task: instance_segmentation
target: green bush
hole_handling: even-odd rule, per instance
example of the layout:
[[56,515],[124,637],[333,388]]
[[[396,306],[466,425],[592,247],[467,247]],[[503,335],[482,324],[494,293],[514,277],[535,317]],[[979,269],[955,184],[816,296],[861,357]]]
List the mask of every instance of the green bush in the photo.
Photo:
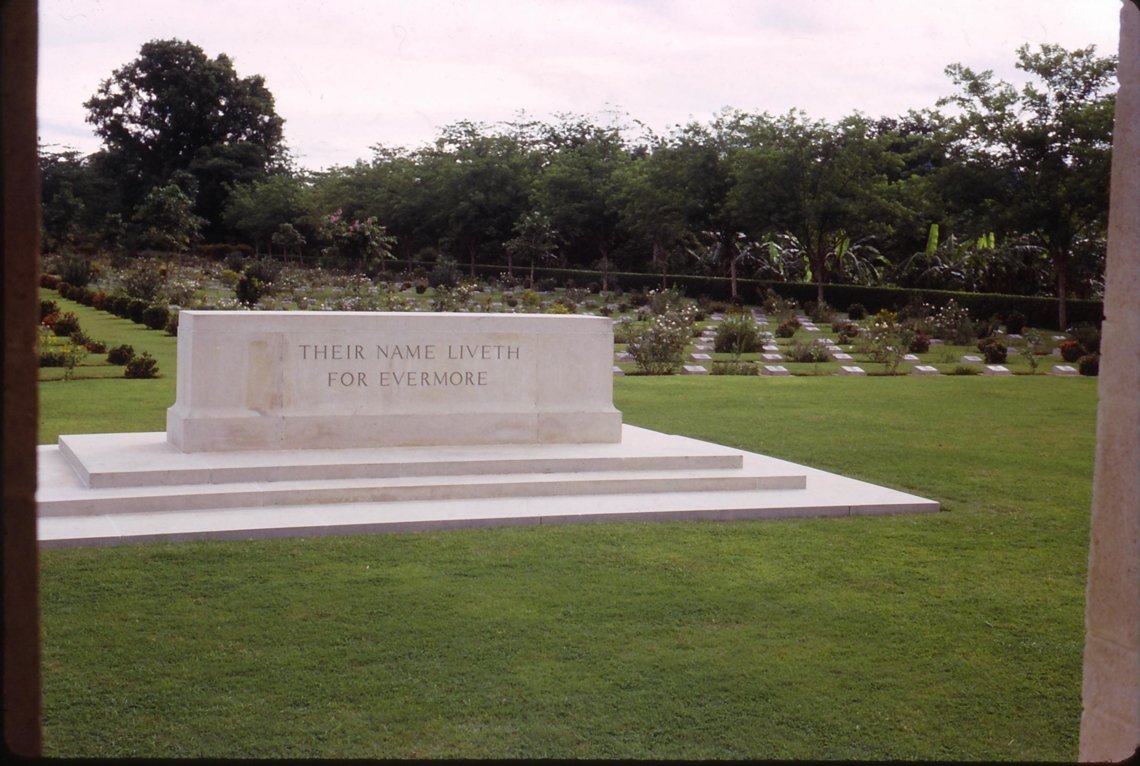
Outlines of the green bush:
[[430,286],[434,288],[443,287],[454,287],[458,284],[459,278],[459,271],[457,263],[453,260],[448,258],[440,258],[433,266],[428,275],[427,281]]
[[1077,361],[1079,373],[1084,376],[1098,376],[1099,372],[1099,364],[1100,354],[1089,354],[1081,357]]
[[40,300],[40,318],[41,322],[50,315],[59,313],[59,306],[57,302],[49,300]]
[[159,377],[159,371],[156,360],[151,356],[149,352],[143,352],[141,355],[133,357],[126,365],[124,372],[124,377],[134,379],[147,379]]
[[39,367],[43,368],[58,367],[64,367],[67,363],[67,354],[65,350],[56,347],[41,350],[39,354]]
[[737,356],[759,350],[762,341],[759,329],[750,316],[742,313],[729,314],[718,326],[714,344],[714,350],[719,353],[730,353]]
[[170,312],[169,317],[164,329],[167,334],[176,337],[178,333],[179,317],[179,312]]
[[1020,311],[1014,310],[1006,314],[1005,319],[1006,333],[1020,335],[1023,331],[1026,325],[1027,321],[1025,314]]
[[129,314],[129,305],[131,299],[127,296],[119,294],[120,295],[114,295],[107,300],[106,307],[108,311],[116,316],[124,318],[128,318]]
[[1094,325],[1087,322],[1079,322],[1072,327],[1070,331],[1076,340],[1088,354],[1097,354],[1100,350],[1100,330]]
[[801,363],[820,363],[828,360],[829,356],[827,351],[822,345],[813,341],[811,342],[795,342],[787,352],[790,360]]
[[718,362],[714,361],[711,366],[710,374],[715,375],[725,375],[748,376],[758,374],[758,369],[756,365],[750,362],[730,361],[722,361]]
[[74,312],[66,312],[56,319],[52,329],[55,335],[59,337],[68,337],[80,330],[80,323],[78,318]]
[[143,323],[143,314],[150,304],[145,300],[137,298],[131,298],[128,303],[127,310],[127,318],[139,325]]
[[849,305],[847,309],[848,318],[851,320],[856,321],[863,319],[867,315],[867,311],[864,305],[856,302]]
[[1007,347],[997,339],[991,337],[980,340],[977,345],[978,350],[982,353],[985,359],[988,364],[1004,364],[1007,360]]
[[170,315],[169,309],[165,306],[156,304],[147,307],[142,314],[142,323],[151,330],[161,330],[165,328],[169,319]]
[[86,287],[92,280],[92,270],[90,261],[82,255],[76,254],[68,254],[63,256],[59,263],[59,275],[62,280],[76,287]]
[[640,371],[650,375],[660,375],[673,374],[681,365],[683,352],[691,336],[691,311],[686,307],[679,311],[669,311],[664,314],[655,315],[646,327],[629,341],[627,351],[634,357],[634,361]]
[[925,353],[929,351],[930,345],[930,338],[921,332],[916,332],[909,342],[909,351],[914,354]]
[[134,358],[135,352],[132,345],[124,344],[111,349],[107,355],[107,362],[113,365],[126,365]]
[[796,332],[801,326],[798,320],[792,318],[782,322],[777,328],[776,333],[777,336],[783,338],[790,338],[794,336]]

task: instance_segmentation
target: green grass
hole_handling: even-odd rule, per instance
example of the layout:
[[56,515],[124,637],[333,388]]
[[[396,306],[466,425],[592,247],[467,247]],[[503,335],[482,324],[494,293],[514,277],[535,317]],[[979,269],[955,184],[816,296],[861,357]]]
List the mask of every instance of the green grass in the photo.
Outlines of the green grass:
[[55,291],[41,290],[41,299],[56,301],[62,312],[73,311],[79,319],[82,330],[91,338],[105,342],[110,349],[123,344],[132,345],[137,355],[148,351],[157,361],[160,377],[153,379],[127,379],[123,377],[123,367],[104,364],[106,355],[89,354],[85,364],[77,367],[72,380],[63,380],[63,370],[59,368],[41,368],[39,392],[39,444],[53,444],[60,434],[77,433],[156,431],[165,430],[165,410],[174,403],[176,375],[176,338],[104,312],[61,298]]
[[[1095,380],[1049,378],[677,378],[615,379],[615,402],[630,423],[725,443],[923,494],[944,503],[943,514],[764,522],[619,524],[44,551],[42,561],[45,746],[54,756],[768,758],[1073,760],[1077,750],[1085,577],[1095,418]],[[40,388],[109,387],[89,400],[112,412],[152,407],[157,429],[167,401],[150,393],[129,404],[118,381],[79,381]],[[102,431],[103,420],[77,403],[71,423]]]

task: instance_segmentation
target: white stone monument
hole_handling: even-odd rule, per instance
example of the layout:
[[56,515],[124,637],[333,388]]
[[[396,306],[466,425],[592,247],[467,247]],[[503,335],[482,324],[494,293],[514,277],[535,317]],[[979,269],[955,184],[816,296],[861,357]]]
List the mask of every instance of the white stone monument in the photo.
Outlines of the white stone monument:
[[612,406],[612,370],[612,323],[608,318],[552,315],[347,312],[219,312],[183,311],[179,323],[177,399],[167,416],[167,440],[184,452],[444,445],[613,442],[621,440],[621,414]]
[[630,519],[729,519],[938,511],[936,502],[741,450],[624,425],[612,402],[613,342],[610,319],[577,316],[336,312],[183,312],[178,337],[177,400],[169,410],[167,432],[61,436],[57,445],[39,448],[38,533],[44,546],[108,544],[134,541],[334,534]]

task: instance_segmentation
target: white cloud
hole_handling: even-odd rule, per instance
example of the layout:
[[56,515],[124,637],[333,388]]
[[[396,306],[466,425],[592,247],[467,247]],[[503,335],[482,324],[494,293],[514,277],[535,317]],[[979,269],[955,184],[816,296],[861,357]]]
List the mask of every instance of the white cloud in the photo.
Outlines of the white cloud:
[[521,109],[541,120],[560,112],[594,114],[616,105],[660,131],[693,118],[703,119],[725,107],[780,113],[797,106],[817,118],[836,119],[857,109],[875,117],[930,106],[951,89],[942,69],[956,60],[1015,81],[1014,48],[1023,43],[1057,42],[1070,48],[1095,43],[1103,54],[1115,52],[1120,0],[943,0],[935,3],[912,0],[528,0],[224,0],[127,2],[123,0],[41,0],[40,121],[42,140],[91,151],[99,145],[86,126],[82,104],[111,72],[134,58],[144,41],[173,37],[191,40],[211,55],[230,54],[240,75],[263,74],[286,123],[286,139],[304,164],[316,167],[367,159],[372,144],[417,146],[433,139],[443,125],[462,119],[491,122],[512,119]]

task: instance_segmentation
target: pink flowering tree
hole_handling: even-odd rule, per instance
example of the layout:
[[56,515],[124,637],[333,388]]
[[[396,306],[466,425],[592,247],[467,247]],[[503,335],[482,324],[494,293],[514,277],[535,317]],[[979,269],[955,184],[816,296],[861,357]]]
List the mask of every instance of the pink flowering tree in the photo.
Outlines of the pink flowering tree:
[[331,245],[322,252],[342,259],[349,263],[358,264],[362,270],[367,271],[393,257],[392,249],[396,242],[396,237],[387,234],[385,227],[377,222],[375,217],[369,217],[362,221],[357,219],[348,220],[343,214],[343,210],[339,209],[321,220],[320,230],[321,236],[330,241]]

